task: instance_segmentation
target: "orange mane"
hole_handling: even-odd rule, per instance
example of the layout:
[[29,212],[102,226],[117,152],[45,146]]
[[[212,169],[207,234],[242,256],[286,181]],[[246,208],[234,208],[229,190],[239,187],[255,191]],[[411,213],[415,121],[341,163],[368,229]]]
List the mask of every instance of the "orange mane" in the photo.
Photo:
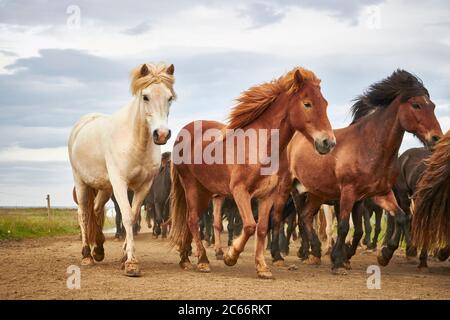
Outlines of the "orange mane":
[[299,67],[297,67],[277,79],[264,83],[260,85],[254,86],[243,92],[237,100],[237,104],[232,109],[228,118],[228,123],[227,128],[230,129],[242,128],[255,120],[272,104],[281,93],[285,92],[290,95],[292,95],[301,89],[296,84],[294,77],[295,72],[298,70],[302,76],[304,80],[315,86],[320,86],[320,81],[312,71]]

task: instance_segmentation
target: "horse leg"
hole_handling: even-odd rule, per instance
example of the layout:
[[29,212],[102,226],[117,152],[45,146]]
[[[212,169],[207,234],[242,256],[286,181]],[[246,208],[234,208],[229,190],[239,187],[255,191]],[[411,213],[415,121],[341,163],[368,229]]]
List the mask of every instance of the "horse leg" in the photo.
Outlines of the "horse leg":
[[421,249],[421,251],[419,257],[419,262],[418,269],[421,271],[428,270],[428,266],[427,262],[428,258],[428,248],[425,244]]
[[293,200],[297,218],[297,222],[299,235],[300,245],[299,249],[297,253],[297,257],[303,261],[308,258],[309,254],[309,244],[306,233],[304,232],[304,228],[302,228],[301,223],[301,219],[300,217],[301,211],[305,204],[306,200],[306,194],[300,194],[296,189],[292,189],[291,195]]
[[119,205],[116,200],[114,195],[113,194],[111,200],[112,200],[114,204],[115,216],[115,221],[116,229],[115,238],[118,239],[123,238],[124,236],[124,229],[122,223],[122,217]]
[[107,203],[111,196],[111,192],[104,191],[100,189],[95,198],[94,203],[94,212],[96,221],[97,229],[95,245],[93,249],[93,257],[98,263],[104,259],[104,250],[103,246],[105,239],[102,229],[103,229],[105,210],[104,206]]
[[132,209],[129,202],[127,194],[127,184],[124,180],[120,179],[118,174],[111,174],[110,172],[110,177],[115,197],[119,205],[122,216],[122,222],[124,226],[125,230],[125,240],[123,246],[124,254],[121,260],[122,263],[121,266],[125,271],[125,275],[133,277],[140,276],[139,263],[135,256],[134,238],[133,231],[133,220]]
[[270,215],[269,218],[269,226],[267,234],[267,239],[266,250],[271,250],[272,246],[272,239],[273,219],[273,215]]
[[212,236],[213,223],[212,218],[213,220],[212,213],[208,210],[205,215],[206,216],[205,223],[205,238],[208,248],[211,244]]
[[333,244],[333,231],[334,215],[332,209],[332,207],[328,205],[323,205],[323,209],[326,223],[326,251],[325,255],[327,255],[331,254],[331,252]]
[[93,258],[91,254],[90,244],[90,240],[92,237],[89,233],[89,219],[93,219],[94,212],[92,210],[94,199],[93,189],[81,182],[80,182],[75,185],[78,204],[78,219],[81,231],[82,249],[82,256],[81,265],[85,266],[94,264]]
[[403,233],[405,237],[406,247],[406,257],[408,258],[417,256],[417,248],[411,244],[410,235],[409,237],[410,231],[410,222],[412,217],[411,206],[411,200],[406,192],[403,192],[397,191],[397,196],[396,198],[398,202],[398,206],[405,212],[407,218],[405,227],[405,231]]
[[375,214],[375,229],[374,234],[371,245],[371,249],[376,249],[377,247],[379,235],[381,231],[381,221],[383,213],[383,209],[382,209],[378,207],[374,210]]
[[395,220],[393,216],[389,214],[387,214],[386,217],[386,230],[382,245],[383,244],[385,247],[387,244],[389,239],[391,239],[394,232],[395,226]]
[[378,262],[381,266],[385,266],[388,264],[399,244],[402,230],[407,234],[409,234],[409,230],[404,229],[408,226],[407,221],[407,217],[404,211],[400,207],[397,203],[394,193],[391,190],[389,193],[383,196],[376,196],[371,199],[382,208],[389,212],[389,214],[393,216],[395,220],[395,224],[394,231],[391,238],[388,240],[387,245],[383,247],[378,257]]
[[272,261],[274,265],[280,266],[284,265],[284,260],[281,255],[280,244],[280,234],[283,223],[282,222],[282,211],[284,206],[281,205],[280,201],[276,201],[274,204],[273,214],[269,215],[270,221],[271,221],[270,225],[269,236],[271,239],[269,238]]
[[371,220],[372,212],[365,204],[363,200],[363,204],[356,207],[357,210],[360,210],[360,214],[364,215],[363,216],[364,226],[364,235],[363,244],[367,246],[366,247],[367,249],[371,249],[371,239],[372,229]]
[[365,210],[364,205],[362,201],[359,201],[354,204],[352,211],[352,217],[354,228],[354,232],[352,242],[350,247],[347,251],[347,259],[348,259],[346,267],[350,269],[350,261],[351,257],[355,254],[359,243],[363,235],[363,227],[362,222],[363,212],[368,210]]
[[260,201],[258,205],[258,220],[256,234],[255,264],[258,277],[264,279],[272,279],[273,276],[265,261],[264,254],[265,242],[267,234],[269,221],[270,212],[273,205],[273,202],[270,197],[268,197]]
[[322,204],[322,199],[319,198],[312,194],[309,194],[306,203],[301,212],[301,221],[302,227],[305,231],[311,248],[311,252],[312,256],[309,256],[306,263],[312,265],[319,265],[321,262],[321,243],[319,239],[313,226],[314,216],[316,215]]
[[234,215],[235,217],[234,211],[230,210],[227,210],[226,215],[225,213],[228,222],[227,225],[228,238],[228,242],[227,243],[228,247],[231,246],[234,238],[235,226]]
[[289,251],[290,239],[291,239],[294,228],[294,226],[295,214],[292,214],[288,216],[287,220],[286,239],[286,255],[289,255]]
[[353,207],[355,201],[355,197],[352,189],[347,188],[343,188],[341,191],[338,224],[338,233],[336,241],[331,253],[332,269],[333,274],[347,274],[346,270],[345,270],[347,258],[346,251],[345,240],[349,230],[349,225],[350,213]]
[[203,213],[205,209],[207,209],[210,196],[203,188],[202,186],[197,183],[191,186],[186,184],[185,185],[186,196],[188,213],[188,226],[194,242],[196,246],[196,254],[198,258],[197,269],[198,271],[207,273],[211,271],[209,261],[207,257],[205,248],[200,237],[199,226],[199,215]]
[[163,206],[160,202],[156,202],[155,200],[154,207],[155,211],[154,234],[155,235],[157,239],[161,234],[161,225],[163,221]]
[[[224,254],[221,243],[221,233],[223,229],[222,218],[222,206],[225,199],[224,197],[215,196],[212,200],[213,208],[213,216],[214,238],[214,245],[215,255],[217,260],[223,260]],[[230,223],[230,221],[227,222]]]
[[279,230],[279,242],[280,250],[283,254],[287,255],[287,239],[285,231],[285,225],[286,221],[284,220],[283,220],[280,225]]
[[248,240],[250,236],[254,234],[256,230],[256,224],[255,220],[253,216],[251,205],[251,199],[250,195],[246,189],[244,185],[239,185],[232,188],[233,196],[238,207],[243,224],[243,231],[239,237],[234,240],[232,245],[224,257],[224,263],[229,266],[235,265],[241,252],[243,251]]

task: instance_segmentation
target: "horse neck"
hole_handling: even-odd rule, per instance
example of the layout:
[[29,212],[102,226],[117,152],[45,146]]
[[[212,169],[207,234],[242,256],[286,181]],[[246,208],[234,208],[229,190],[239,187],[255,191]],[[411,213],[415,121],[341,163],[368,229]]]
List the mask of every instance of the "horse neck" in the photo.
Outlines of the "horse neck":
[[370,149],[374,151],[373,155],[378,158],[377,162],[381,166],[387,167],[392,163],[396,162],[405,131],[402,127],[398,118],[399,104],[396,100],[387,108],[375,113],[367,122],[367,127],[369,130],[368,137],[372,142],[372,146],[369,145]]
[[142,105],[139,98],[135,98],[129,105],[128,115],[129,115],[127,120],[131,128],[133,139],[133,144],[141,150],[147,150],[149,143],[150,136],[148,124],[146,120]]
[[268,129],[269,135],[268,144],[271,144],[271,139],[270,130],[275,129],[279,130],[279,151],[281,152],[285,149],[292,138],[295,132],[295,131],[291,126],[288,120],[288,111],[287,104],[288,102],[286,96],[280,96],[263,114],[250,124],[250,127],[260,129]]

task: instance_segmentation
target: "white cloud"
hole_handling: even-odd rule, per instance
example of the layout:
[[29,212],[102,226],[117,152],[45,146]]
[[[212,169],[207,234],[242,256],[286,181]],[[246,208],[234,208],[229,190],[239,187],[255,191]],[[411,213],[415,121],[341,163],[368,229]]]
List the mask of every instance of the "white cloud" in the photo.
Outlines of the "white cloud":
[[10,147],[8,148],[0,149],[0,162],[20,162],[25,161],[30,162],[68,162],[68,154],[67,147],[47,148],[32,149],[28,148],[16,147]]

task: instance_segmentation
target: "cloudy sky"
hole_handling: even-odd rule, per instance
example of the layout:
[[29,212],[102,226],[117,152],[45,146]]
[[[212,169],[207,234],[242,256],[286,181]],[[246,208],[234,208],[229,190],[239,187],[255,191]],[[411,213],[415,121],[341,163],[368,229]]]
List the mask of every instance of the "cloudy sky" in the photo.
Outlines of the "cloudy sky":
[[[138,63],[164,61],[175,64],[177,100],[172,106],[170,120],[172,131],[176,132],[187,122],[196,119],[224,120],[234,99],[249,86],[275,78],[297,65],[312,69],[322,80],[322,90],[330,105],[328,109],[333,128],[349,125],[351,100],[369,85],[387,76],[396,68],[403,68],[421,77],[437,106],[436,113],[444,132],[450,128],[450,5],[447,0],[418,1],[394,0],[332,1],[316,0],[182,1],[90,1],[0,0],[0,206],[11,205],[43,206],[47,192],[51,194],[54,205],[71,206],[72,177],[66,146],[71,126],[84,114],[91,112],[112,113],[130,100],[129,73]],[[406,135],[401,150],[420,145],[414,137]],[[173,138],[165,148],[172,146]]]

